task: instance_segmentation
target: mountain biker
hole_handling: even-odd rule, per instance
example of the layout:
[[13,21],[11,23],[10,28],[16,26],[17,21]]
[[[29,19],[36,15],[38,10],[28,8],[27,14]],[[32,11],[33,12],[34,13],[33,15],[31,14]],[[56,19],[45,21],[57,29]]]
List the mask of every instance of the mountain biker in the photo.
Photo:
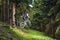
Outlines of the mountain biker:
[[24,24],[26,25],[27,21],[30,27],[31,25],[30,18],[28,12],[24,12],[26,13],[22,15],[24,16],[22,16]]
[[30,18],[28,13],[25,13],[23,16],[23,21],[25,21]]

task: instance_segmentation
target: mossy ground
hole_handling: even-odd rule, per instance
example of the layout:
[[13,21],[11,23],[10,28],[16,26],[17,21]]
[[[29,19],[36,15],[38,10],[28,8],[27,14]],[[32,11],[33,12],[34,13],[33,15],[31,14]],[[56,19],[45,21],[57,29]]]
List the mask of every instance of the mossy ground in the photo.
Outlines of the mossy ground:
[[[31,29],[19,28],[16,27],[14,28],[4,25],[2,26],[0,26],[0,40],[55,40],[44,33]],[[0,22],[0,24],[1,24],[1,23]]]

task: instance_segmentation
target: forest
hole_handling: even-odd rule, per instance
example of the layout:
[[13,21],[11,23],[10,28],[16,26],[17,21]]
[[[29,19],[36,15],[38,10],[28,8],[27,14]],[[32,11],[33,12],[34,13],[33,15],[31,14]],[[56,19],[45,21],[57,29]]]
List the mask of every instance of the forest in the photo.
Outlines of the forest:
[[[0,40],[60,40],[60,0],[0,0]],[[29,14],[28,17],[25,18],[24,14],[27,13]],[[27,20],[22,19],[24,18]],[[4,36],[3,34],[4,32]]]

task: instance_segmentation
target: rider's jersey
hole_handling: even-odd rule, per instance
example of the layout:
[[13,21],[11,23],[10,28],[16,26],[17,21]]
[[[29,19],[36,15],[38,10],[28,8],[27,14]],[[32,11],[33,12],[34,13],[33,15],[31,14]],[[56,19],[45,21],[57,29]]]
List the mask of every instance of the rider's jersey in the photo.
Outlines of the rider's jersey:
[[29,19],[29,14],[27,13],[26,12],[23,16],[23,20],[27,20],[28,17]]

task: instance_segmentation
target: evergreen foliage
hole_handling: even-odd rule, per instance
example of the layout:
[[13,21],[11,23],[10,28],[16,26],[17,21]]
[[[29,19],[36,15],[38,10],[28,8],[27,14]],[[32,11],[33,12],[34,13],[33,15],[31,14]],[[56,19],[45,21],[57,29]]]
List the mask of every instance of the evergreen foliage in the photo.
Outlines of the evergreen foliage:
[[[34,29],[44,32],[54,37],[56,37],[56,35],[59,35],[58,37],[60,37],[60,36],[59,32],[60,34],[60,27],[59,29],[60,25],[60,0],[34,0],[34,4],[32,4],[32,1],[33,0],[16,0],[14,1],[10,0],[10,2],[15,2],[16,6],[16,15],[15,13],[16,20],[22,20],[21,17],[25,12],[29,12],[30,13],[30,17],[32,18],[30,18],[32,23],[32,27],[30,28]],[[0,1],[0,16],[1,14],[1,0]],[[33,5],[33,7],[29,7],[29,4],[31,4]],[[11,5],[11,4],[10,3],[10,5]]]

